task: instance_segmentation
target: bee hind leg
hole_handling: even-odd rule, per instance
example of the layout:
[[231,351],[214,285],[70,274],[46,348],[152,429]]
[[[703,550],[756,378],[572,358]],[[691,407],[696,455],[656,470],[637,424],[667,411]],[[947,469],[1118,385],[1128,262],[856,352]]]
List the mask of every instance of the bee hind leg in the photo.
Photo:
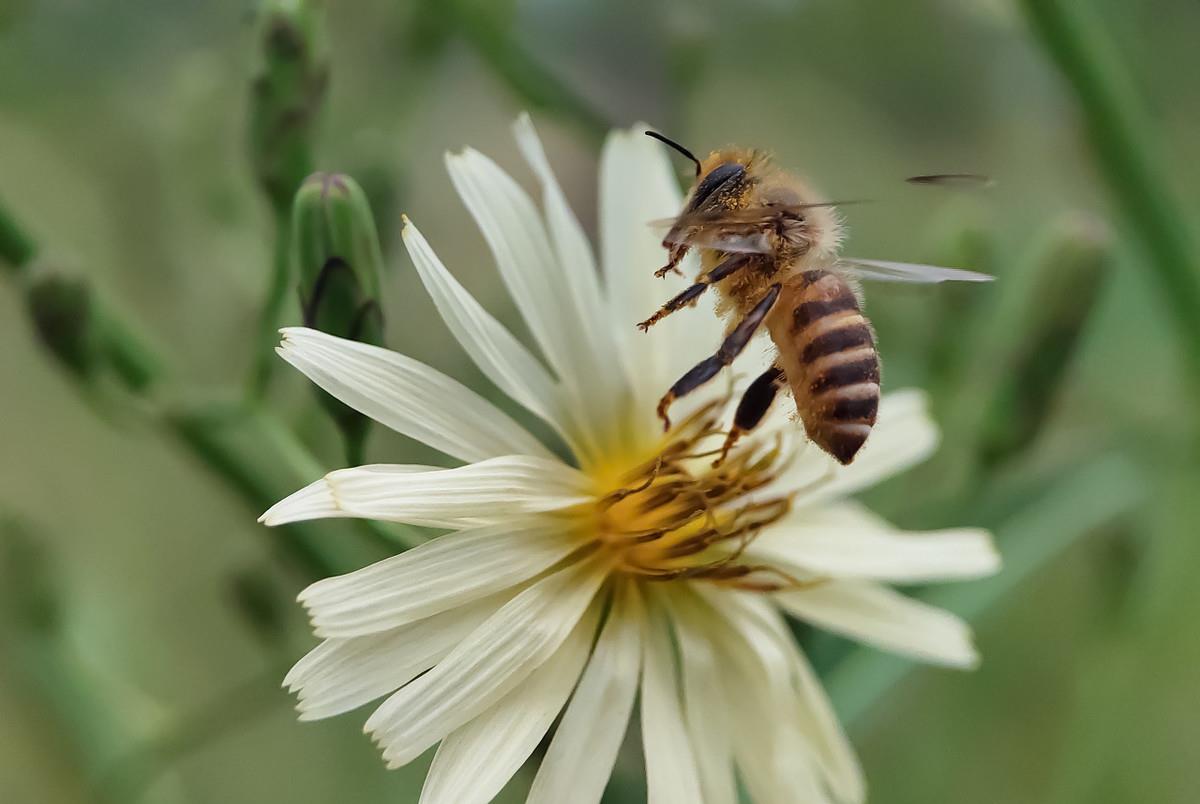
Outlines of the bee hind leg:
[[664,424],[664,431],[668,431],[671,425],[667,410],[673,401],[689,393],[712,379],[721,369],[730,364],[744,349],[779,297],[781,285],[777,283],[770,287],[764,296],[724,340],[716,353],[695,365],[674,383],[658,404],[657,413]]
[[712,464],[714,468],[721,465],[742,434],[751,431],[761,423],[786,379],[782,368],[777,365],[772,365],[751,383],[743,395],[735,412],[733,425],[723,444],[719,457]]

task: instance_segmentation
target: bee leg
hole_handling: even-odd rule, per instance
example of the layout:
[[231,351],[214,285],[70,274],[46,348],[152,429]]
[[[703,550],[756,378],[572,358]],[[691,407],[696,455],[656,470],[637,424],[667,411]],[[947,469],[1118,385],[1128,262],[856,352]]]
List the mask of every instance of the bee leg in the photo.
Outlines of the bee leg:
[[663,278],[667,273],[672,272],[677,274],[681,274],[677,266],[687,252],[689,247],[685,244],[669,244],[664,242],[663,246],[667,246],[669,255],[669,259],[666,265],[656,270],[654,274],[656,278]]
[[658,404],[657,413],[664,424],[664,431],[671,429],[667,410],[673,401],[689,393],[713,378],[722,368],[730,364],[743,350],[778,298],[781,290],[781,285],[777,283],[770,287],[765,295],[724,340],[716,354],[698,363],[674,383]]
[[725,460],[729,452],[743,433],[749,432],[758,426],[767,413],[779,390],[785,381],[784,371],[779,366],[773,365],[753,381],[742,396],[734,416],[734,423],[722,447],[720,455],[713,464],[714,468],[720,466]]
[[654,324],[671,313],[691,304],[711,285],[729,276],[749,264],[750,254],[737,254],[728,258],[719,264],[710,272],[698,278],[698,281],[665,303],[653,316],[637,325],[644,333]]

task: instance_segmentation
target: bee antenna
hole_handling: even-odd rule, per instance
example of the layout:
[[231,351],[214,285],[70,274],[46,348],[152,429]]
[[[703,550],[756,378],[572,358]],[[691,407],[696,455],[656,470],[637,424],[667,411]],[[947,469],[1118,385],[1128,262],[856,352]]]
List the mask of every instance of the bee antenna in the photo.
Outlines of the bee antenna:
[[690,151],[682,145],[655,131],[644,131],[646,135],[667,145],[675,150],[690,160],[695,165],[696,175],[698,177],[702,171],[700,160]]

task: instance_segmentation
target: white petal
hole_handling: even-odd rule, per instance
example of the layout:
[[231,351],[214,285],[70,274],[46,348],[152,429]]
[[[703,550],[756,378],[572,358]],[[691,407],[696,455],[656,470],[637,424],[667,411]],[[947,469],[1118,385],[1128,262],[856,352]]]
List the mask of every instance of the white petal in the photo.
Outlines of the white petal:
[[969,528],[924,532],[901,532],[857,504],[847,502],[798,511],[783,521],[764,530],[746,553],[796,575],[882,580],[897,583],[915,583],[973,578],[994,574],[1000,567],[1000,558],[987,531]]
[[619,377],[610,356],[602,354],[601,344],[593,341],[572,303],[573,291],[562,267],[558,264],[543,225],[531,199],[517,183],[486,156],[467,148],[461,155],[448,155],[446,161],[453,183],[490,246],[506,286],[542,350],[566,388],[574,394],[574,401],[599,415],[612,406],[619,387]]
[[474,631],[434,668],[393,694],[368,719],[365,729],[383,749],[383,757],[392,768],[408,763],[444,737],[487,710],[525,679],[557,650],[580,619],[604,577],[593,562],[584,562],[542,579],[519,594]]
[[405,219],[402,237],[423,284],[452,334],[483,373],[507,395],[548,422],[570,442],[576,441],[578,427],[572,424],[572,411],[557,383],[537,359],[502,325],[484,309],[448,271],[416,227]]
[[541,764],[527,800],[527,804],[597,804],[601,799],[626,731],[638,686],[641,657],[641,606],[635,585],[628,583],[620,586],[600,637]]
[[594,255],[586,234],[567,202],[547,159],[540,139],[528,115],[523,113],[513,127],[519,148],[541,185],[546,223],[563,276],[571,292],[570,298],[580,322],[601,354],[610,354],[614,346]]
[[439,537],[402,553],[351,573],[318,581],[304,590],[298,598],[308,611],[317,635],[345,637],[369,634],[404,625],[514,586],[542,572],[581,545],[580,537],[569,532],[559,521],[528,519],[483,526]]
[[978,662],[978,655],[971,641],[970,629],[962,620],[950,613],[909,598],[882,585],[864,581],[831,581],[808,588],[777,593],[774,599],[790,613],[816,626],[893,651],[934,663],[963,668],[974,667]]
[[466,522],[563,509],[589,500],[589,480],[581,473],[557,460],[510,454],[451,469],[430,469],[399,465],[376,464],[334,471],[276,504],[259,518],[269,525],[326,517],[356,517],[421,524],[443,522]]
[[279,354],[332,396],[378,422],[456,458],[470,462],[507,454],[525,454],[546,457],[550,454],[540,442],[501,411],[469,389],[432,368],[390,350],[342,339],[306,328],[286,328]]
[[635,327],[693,280],[697,266],[691,258],[681,268],[687,278],[670,275],[659,280],[653,273],[668,259],[659,234],[649,222],[679,214],[683,197],[664,147],[644,135],[645,126],[636,126],[632,129],[612,132],[605,143],[600,162],[600,235],[604,278],[614,327],[635,393],[636,410],[647,412],[640,420],[647,435],[653,435],[658,424],[652,414],[659,397],[688,367],[719,348],[721,325],[711,309],[711,300],[702,299],[696,309],[685,309],[668,316],[644,334]]
[[[772,699],[761,689],[745,693],[737,705],[731,707],[731,734],[740,775],[752,800],[757,804],[793,804],[798,801],[807,804],[823,804],[831,799],[822,787],[810,753],[793,724],[779,720],[779,707],[786,702]],[[727,689],[738,691],[748,680],[734,677],[726,680]]]
[[675,664],[672,654],[672,640],[665,613],[660,610],[651,610],[645,624],[641,704],[641,718],[649,804],[691,804],[702,800],[697,764],[682,711]]
[[507,600],[509,593],[500,593],[405,626],[366,636],[327,639],[301,659],[286,676],[283,685],[298,693],[300,720],[315,720],[343,713],[396,690],[430,668]]
[[736,804],[737,796],[729,722],[728,701],[721,683],[721,658],[710,637],[685,610],[672,611],[680,657],[685,716],[689,735],[695,751],[705,804]]
[[714,611],[718,611],[747,647],[735,650],[748,676],[762,678],[774,689],[779,723],[790,722],[796,731],[785,736],[784,740],[794,740],[797,734],[803,740],[806,752],[811,752],[834,799],[845,804],[860,804],[866,797],[865,783],[859,762],[834,712],[829,700],[778,611],[760,596],[740,593],[707,594]]
[[772,408],[772,419],[756,435],[763,439],[778,432],[798,439],[801,445],[791,467],[772,485],[758,492],[756,496],[773,495],[784,489],[801,489],[796,506],[810,506],[851,495],[899,473],[929,457],[936,449],[939,438],[938,429],[928,414],[927,397],[920,390],[906,389],[885,394],[881,399],[877,421],[861,451],[850,465],[842,466],[810,442],[804,440],[802,425],[794,419],[795,407],[787,398]]
[[439,746],[422,791],[420,804],[484,804],[492,800],[535,749],[558,714],[578,679],[591,647],[600,609],[594,603],[556,653],[516,688],[483,714],[451,733]]

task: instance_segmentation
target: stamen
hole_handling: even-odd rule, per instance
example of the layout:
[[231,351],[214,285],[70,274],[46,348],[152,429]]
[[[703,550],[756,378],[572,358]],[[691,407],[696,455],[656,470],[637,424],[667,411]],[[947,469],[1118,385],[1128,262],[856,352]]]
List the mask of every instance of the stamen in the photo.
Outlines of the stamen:
[[673,429],[657,454],[620,476],[618,487],[602,495],[594,510],[597,546],[610,552],[617,570],[646,580],[697,579],[748,589],[780,589],[804,583],[764,566],[742,563],[742,557],[762,529],[780,520],[791,508],[792,494],[754,501],[747,495],[772,483],[786,466],[781,436],[766,444],[750,444],[730,454],[724,462],[714,467],[706,459],[721,452],[704,446],[709,439],[727,435],[718,425],[718,415],[728,400],[716,399],[698,409]]

